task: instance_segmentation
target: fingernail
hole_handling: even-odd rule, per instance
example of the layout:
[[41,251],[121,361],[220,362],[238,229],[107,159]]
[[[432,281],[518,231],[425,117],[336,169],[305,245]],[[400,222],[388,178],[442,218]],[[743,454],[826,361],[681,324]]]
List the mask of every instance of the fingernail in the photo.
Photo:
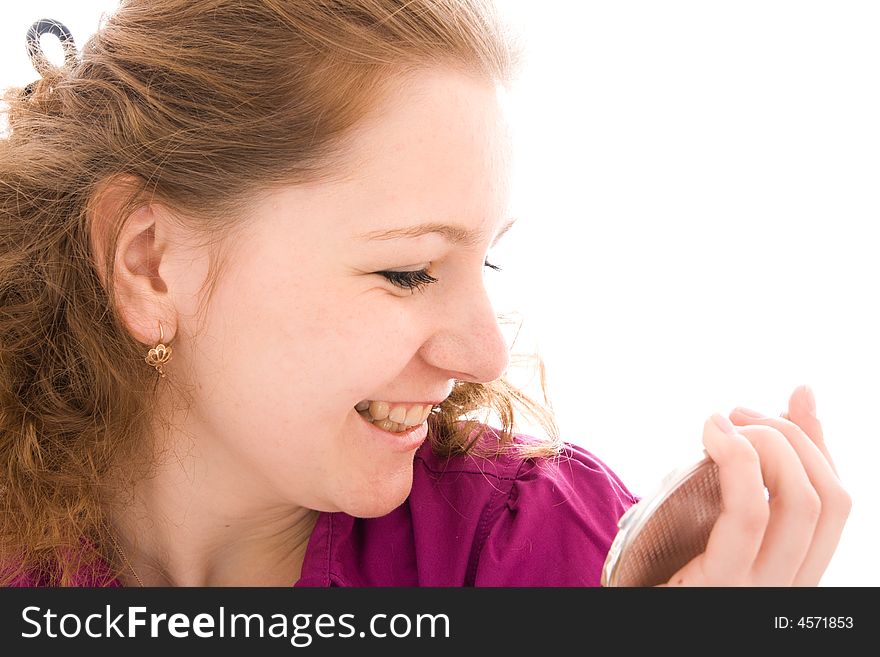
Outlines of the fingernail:
[[809,385],[804,385],[803,388],[805,393],[804,397],[806,405],[806,409],[809,414],[815,417],[816,415],[816,403],[815,396],[812,390]]
[[712,419],[716,426],[729,436],[735,436],[737,432],[732,422],[725,416],[718,413],[713,413]]
[[757,411],[743,407],[738,407],[734,409],[734,413],[738,413],[748,417],[757,419],[761,419],[765,418],[765,415]]

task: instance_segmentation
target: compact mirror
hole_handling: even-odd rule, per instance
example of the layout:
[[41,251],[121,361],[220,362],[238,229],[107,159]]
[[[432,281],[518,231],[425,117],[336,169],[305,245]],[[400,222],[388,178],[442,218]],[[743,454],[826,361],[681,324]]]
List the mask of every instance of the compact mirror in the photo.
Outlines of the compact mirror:
[[656,493],[641,500],[625,512],[618,522],[618,532],[607,555],[600,584],[605,587],[647,587],[665,583],[683,566],[705,550],[709,535],[721,511],[721,494],[717,464],[707,456],[690,466],[674,471],[665,477]]

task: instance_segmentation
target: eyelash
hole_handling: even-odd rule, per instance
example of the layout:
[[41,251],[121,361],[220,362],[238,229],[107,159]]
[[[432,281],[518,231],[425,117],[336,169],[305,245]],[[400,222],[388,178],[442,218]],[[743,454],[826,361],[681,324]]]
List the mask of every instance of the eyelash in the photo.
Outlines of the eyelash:
[[[427,273],[427,269],[412,271],[392,271],[376,272],[380,275],[384,277],[397,287],[410,290],[421,289],[440,280]],[[502,269],[486,260],[483,265],[497,271],[501,271]]]

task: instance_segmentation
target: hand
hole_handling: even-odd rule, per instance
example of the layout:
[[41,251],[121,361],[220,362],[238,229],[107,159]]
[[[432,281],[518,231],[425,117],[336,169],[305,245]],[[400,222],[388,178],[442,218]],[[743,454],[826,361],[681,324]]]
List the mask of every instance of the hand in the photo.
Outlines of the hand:
[[[751,417],[745,409],[734,409],[729,419],[716,413],[704,426],[703,443],[710,457],[718,464],[722,496],[722,511],[710,534],[706,549],[672,576],[665,586],[814,586],[818,584],[836,548],[851,507],[851,498],[842,486],[824,440],[823,430],[815,414],[815,402],[807,386],[799,386],[791,396],[787,412],[780,417]],[[715,424],[727,425],[728,434]]]

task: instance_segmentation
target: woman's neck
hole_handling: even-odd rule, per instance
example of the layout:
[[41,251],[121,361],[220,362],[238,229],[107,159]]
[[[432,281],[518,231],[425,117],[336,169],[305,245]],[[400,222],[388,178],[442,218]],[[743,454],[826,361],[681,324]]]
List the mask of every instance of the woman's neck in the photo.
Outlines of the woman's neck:
[[[138,483],[124,498],[133,502],[124,505],[120,502],[111,506],[109,518],[116,540],[134,572],[145,586],[291,586],[299,579],[309,540],[319,515],[317,511],[287,503],[272,494],[271,489],[257,477],[248,477],[240,463],[226,463],[215,454],[196,457],[191,449],[186,459],[172,458],[155,468],[154,474]],[[137,580],[132,573],[122,575],[124,584],[138,586]]]
[[226,526],[226,541],[221,533],[213,533],[210,538],[205,534],[197,535],[186,527],[178,527],[168,524],[162,527],[157,523],[143,523],[152,529],[150,538],[139,536],[137,544],[123,539],[118,540],[137,578],[130,572],[122,574],[122,581],[127,586],[139,586],[138,577],[145,586],[292,586],[300,578],[309,540],[319,512],[303,509],[300,513],[290,518],[274,535],[264,532],[260,536],[250,524],[253,535],[247,536],[249,529],[243,524]]

